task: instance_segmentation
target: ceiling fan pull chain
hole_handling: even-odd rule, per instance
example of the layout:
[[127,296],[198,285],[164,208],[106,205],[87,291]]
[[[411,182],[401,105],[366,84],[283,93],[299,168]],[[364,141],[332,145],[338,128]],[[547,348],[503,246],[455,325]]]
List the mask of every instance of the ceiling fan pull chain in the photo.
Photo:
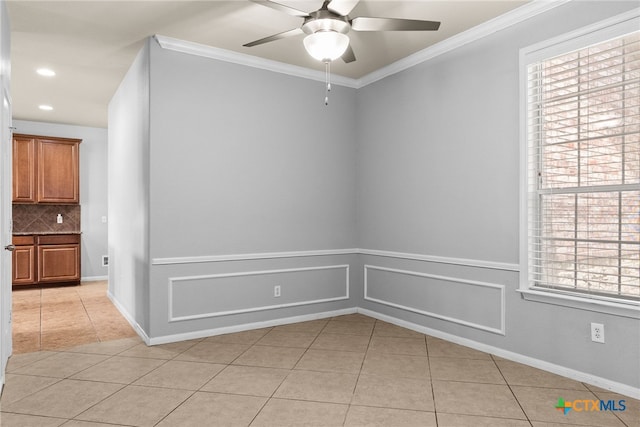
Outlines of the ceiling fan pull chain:
[[331,92],[330,73],[330,61],[325,61],[325,76],[326,88],[325,105],[328,105],[329,98],[328,97],[330,90]]

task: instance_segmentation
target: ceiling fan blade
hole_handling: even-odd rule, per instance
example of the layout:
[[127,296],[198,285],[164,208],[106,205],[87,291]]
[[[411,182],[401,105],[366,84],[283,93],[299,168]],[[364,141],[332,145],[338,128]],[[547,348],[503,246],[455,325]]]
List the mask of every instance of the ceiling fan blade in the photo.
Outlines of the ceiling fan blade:
[[438,30],[441,22],[405,19],[389,18],[361,17],[357,17],[351,20],[352,29],[356,31],[433,31]]
[[283,12],[293,16],[300,17],[309,17],[310,15],[306,12],[287,6],[268,0],[251,0],[252,2]]
[[281,39],[298,35],[303,34],[302,28],[297,28],[291,30],[280,33],[251,42],[243,45],[245,47],[251,47],[262,44]]
[[328,10],[329,10],[342,16],[345,16],[349,14],[357,4],[360,0],[331,0],[327,6]]
[[354,52],[351,46],[352,45],[349,45],[346,50],[343,54],[341,58],[346,63],[354,62],[356,59]]

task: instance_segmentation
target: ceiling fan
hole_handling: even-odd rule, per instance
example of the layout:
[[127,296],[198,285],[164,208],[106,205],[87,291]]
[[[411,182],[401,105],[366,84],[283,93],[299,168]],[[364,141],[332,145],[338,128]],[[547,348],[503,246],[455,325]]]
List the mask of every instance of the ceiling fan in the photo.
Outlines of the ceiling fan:
[[309,13],[269,0],[250,0],[256,3],[304,19],[300,27],[263,38],[243,45],[247,48],[289,37],[305,34],[304,45],[308,53],[314,58],[327,63],[341,57],[347,64],[356,60],[355,54],[349,44],[349,38],[347,34],[350,30],[357,31],[437,31],[441,22],[406,19],[370,17],[350,17],[349,14],[357,4],[359,0],[326,0],[320,9]]

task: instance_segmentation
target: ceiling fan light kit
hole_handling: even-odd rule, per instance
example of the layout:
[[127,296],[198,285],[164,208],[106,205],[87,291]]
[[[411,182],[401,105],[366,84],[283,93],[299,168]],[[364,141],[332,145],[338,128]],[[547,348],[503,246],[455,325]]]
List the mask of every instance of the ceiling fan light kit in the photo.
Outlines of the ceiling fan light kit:
[[[251,47],[288,37],[307,34],[303,41],[306,51],[314,58],[325,63],[327,78],[327,93],[330,89],[329,76],[329,63],[341,57],[346,64],[356,60],[353,50],[349,45],[350,41],[347,34],[350,30],[359,31],[435,31],[439,29],[440,22],[393,18],[359,17],[350,18],[348,15],[357,4],[359,0],[325,0],[322,6],[319,10],[309,13],[268,0],[250,0],[256,3],[293,16],[304,18],[301,27],[270,36],[245,44],[244,47]],[[325,97],[325,105],[329,98]]]
[[349,37],[345,34],[329,30],[331,31],[320,31],[307,35],[303,41],[305,49],[311,56],[317,60],[325,62],[332,61],[342,56],[349,45]]

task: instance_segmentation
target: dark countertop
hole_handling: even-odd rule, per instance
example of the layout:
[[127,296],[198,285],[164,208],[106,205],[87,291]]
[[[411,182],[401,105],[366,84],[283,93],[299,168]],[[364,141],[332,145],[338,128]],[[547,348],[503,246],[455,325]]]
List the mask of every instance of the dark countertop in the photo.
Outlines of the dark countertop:
[[44,231],[42,232],[14,232],[11,234],[15,236],[34,235],[56,235],[73,234],[78,235],[83,233],[80,231]]

